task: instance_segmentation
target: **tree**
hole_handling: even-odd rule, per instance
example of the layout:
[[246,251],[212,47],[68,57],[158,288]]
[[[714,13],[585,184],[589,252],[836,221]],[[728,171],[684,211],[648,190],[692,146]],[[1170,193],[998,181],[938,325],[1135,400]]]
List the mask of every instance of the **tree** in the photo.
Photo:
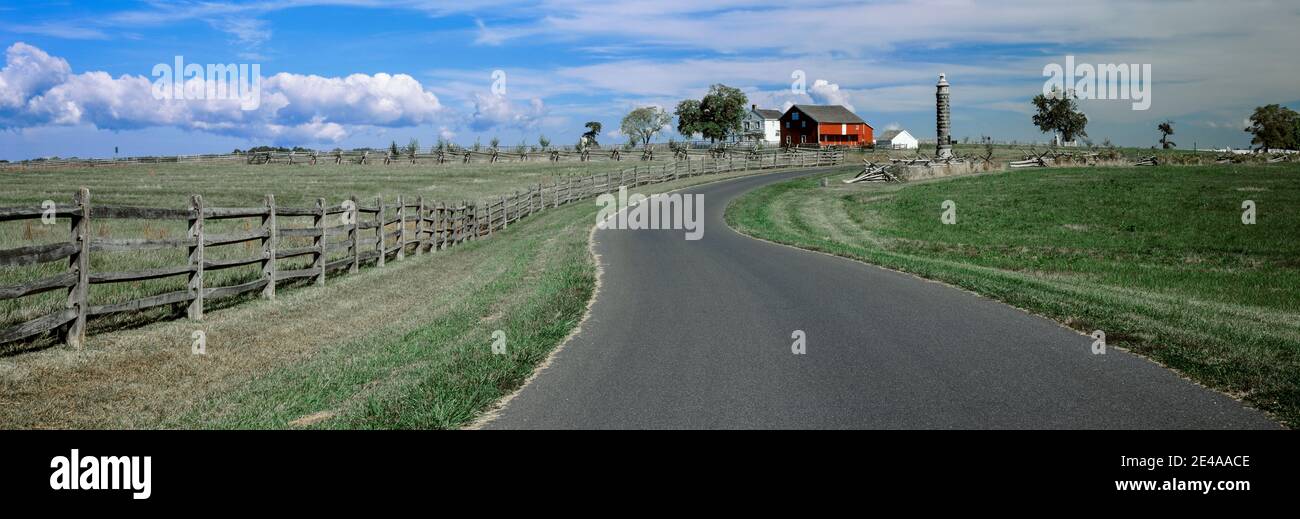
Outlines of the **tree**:
[[495,150],[499,148],[500,141],[499,137],[494,136],[490,141],[490,149],[491,149]]
[[678,117],[677,132],[688,139],[693,135],[702,131],[702,118],[701,101],[691,99],[679,102],[674,113]]
[[419,149],[419,141],[415,138],[411,138],[405,148],[406,155],[412,158],[418,153]]
[[551,143],[550,139],[543,134],[539,136],[538,142],[542,150],[545,151],[548,149]]
[[589,130],[582,135],[582,141],[594,146],[599,146],[596,138],[600,133],[603,127],[601,123],[597,121],[589,121],[583,126]]
[[660,107],[641,107],[633,110],[622,119],[620,129],[633,143],[639,142],[643,145],[648,146],[654,136],[662,130],[664,126],[671,123],[671,117]]
[[1035,125],[1044,133],[1059,133],[1063,142],[1072,142],[1077,137],[1086,137],[1087,116],[1079,111],[1072,91],[1060,96],[1054,88],[1050,96],[1039,94],[1031,100],[1037,111],[1032,120]]
[[740,131],[748,100],[744,93],[738,89],[719,84],[711,85],[709,92],[700,100],[684,100],[678,104],[674,114],[678,117],[678,132],[686,137],[698,133],[713,142],[724,140],[730,135]]
[[1274,149],[1293,149],[1300,148],[1300,114],[1288,108],[1275,104],[1257,107],[1250,118],[1251,126],[1244,130],[1253,135],[1251,143],[1263,150]]
[[1161,134],[1160,142],[1162,146],[1162,149],[1170,149],[1176,147],[1176,143],[1169,140],[1169,136],[1174,135],[1173,122],[1171,121],[1166,121],[1158,125],[1158,130]]
[[398,146],[395,141],[391,141],[389,152],[391,156],[396,157],[400,155],[400,152]]

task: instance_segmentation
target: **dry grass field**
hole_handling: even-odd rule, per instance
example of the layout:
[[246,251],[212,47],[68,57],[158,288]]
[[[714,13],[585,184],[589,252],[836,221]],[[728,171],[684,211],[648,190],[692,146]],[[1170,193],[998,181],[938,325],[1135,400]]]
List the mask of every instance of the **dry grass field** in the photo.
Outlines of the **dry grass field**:
[[[573,176],[598,175],[653,163],[634,161],[418,165],[241,165],[165,164],[105,168],[0,170],[0,207],[40,207],[44,200],[66,205],[80,186],[90,188],[92,206],[124,206],[186,209],[192,194],[202,195],[206,207],[262,207],[266,194],[273,194],[279,208],[311,208],[319,196],[332,206],[355,194],[361,206],[374,206],[380,196],[391,208],[400,194],[410,201],[422,195],[427,203],[477,201]],[[185,237],[187,229],[185,221],[157,220],[93,219],[91,231],[96,240],[127,239],[164,240]],[[91,272],[120,272],[173,267],[186,263],[186,249],[180,248],[91,254]],[[184,275],[164,278],[93,286],[89,295],[91,305],[113,304],[184,289]],[[67,241],[69,234],[69,220],[64,218],[47,225],[38,220],[0,222],[0,249]],[[64,304],[65,294],[58,290],[14,300],[0,301],[0,330],[46,314]],[[66,268],[59,261],[35,266],[0,268],[0,287],[18,285],[60,273]],[[104,316],[90,322],[91,333],[150,322],[175,310],[164,307],[152,311]],[[227,286],[253,281],[261,275],[259,264],[254,264],[206,273],[206,286]],[[205,259],[216,261],[253,257],[260,253],[260,244],[254,241],[207,248]],[[256,218],[208,221],[205,228],[208,234],[246,234],[259,226]],[[311,227],[312,217],[279,217],[279,227]],[[311,256],[280,260],[279,270],[307,268]],[[284,238],[280,248],[311,246],[311,238]],[[33,345],[0,346],[0,353]],[[341,258],[347,251],[337,251],[325,261]]]

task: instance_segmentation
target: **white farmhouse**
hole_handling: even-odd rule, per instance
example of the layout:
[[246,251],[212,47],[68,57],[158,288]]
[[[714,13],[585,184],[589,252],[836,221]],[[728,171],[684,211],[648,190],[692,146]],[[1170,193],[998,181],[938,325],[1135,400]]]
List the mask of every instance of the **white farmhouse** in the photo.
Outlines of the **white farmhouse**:
[[751,110],[746,113],[742,121],[741,137],[743,141],[754,142],[761,142],[765,144],[776,145],[780,144],[780,119],[783,113],[777,110],[760,109],[756,105],[752,105]]
[[906,130],[899,129],[897,130],[888,130],[882,133],[876,141],[876,147],[880,149],[919,149],[919,141]]

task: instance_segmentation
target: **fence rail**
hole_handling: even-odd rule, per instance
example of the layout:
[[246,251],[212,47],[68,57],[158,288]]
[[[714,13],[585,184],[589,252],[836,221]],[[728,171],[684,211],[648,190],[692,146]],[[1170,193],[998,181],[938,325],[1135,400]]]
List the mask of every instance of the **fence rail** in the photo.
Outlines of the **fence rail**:
[[[0,344],[19,341],[58,331],[67,344],[78,347],[83,343],[88,318],[183,304],[189,319],[201,320],[206,303],[259,291],[262,298],[274,300],[278,282],[305,279],[322,286],[331,272],[357,273],[363,264],[381,267],[388,261],[445,249],[490,235],[534,214],[627,187],[631,188],[704,175],[746,170],[837,165],[844,162],[842,150],[791,150],[783,153],[735,156],[722,154],[655,165],[640,165],[614,172],[559,179],[481,201],[448,203],[399,196],[391,206],[381,197],[364,206],[355,196],[336,206],[327,206],[325,198],[317,198],[313,207],[278,207],[272,194],[261,207],[206,208],[201,195],[192,195],[187,209],[93,206],[89,189],[81,188],[71,204],[48,208],[0,208],[0,221],[39,219],[51,212],[71,218],[69,241],[0,250],[0,267],[19,267],[67,260],[66,271],[27,283],[0,287],[0,300],[12,300],[57,290],[68,291],[64,309],[0,330]],[[101,219],[163,219],[187,222],[187,236],[176,239],[107,239],[90,236],[90,221]],[[91,254],[182,248],[187,251],[185,264],[132,271],[91,272]],[[186,277],[185,289],[109,304],[91,305],[89,299],[90,286],[178,277]],[[205,273],[260,263],[261,278],[233,285],[209,286]],[[210,234],[204,229],[207,220],[231,220],[257,219],[257,228],[241,234]],[[221,259],[207,259],[208,249],[247,243],[259,243],[256,256]],[[307,267],[280,271],[278,260],[311,256]],[[282,238],[311,239],[311,246],[281,248]],[[311,218],[311,225],[283,226],[282,217]],[[342,216],[343,225],[327,226],[329,216]],[[331,253],[346,253],[342,258],[327,261]]]

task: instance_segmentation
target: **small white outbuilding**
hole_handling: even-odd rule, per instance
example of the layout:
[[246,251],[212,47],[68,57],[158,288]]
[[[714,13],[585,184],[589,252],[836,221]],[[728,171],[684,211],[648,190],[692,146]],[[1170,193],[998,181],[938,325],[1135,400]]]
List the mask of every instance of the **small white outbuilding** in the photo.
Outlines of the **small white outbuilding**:
[[902,129],[884,131],[876,141],[876,147],[880,149],[919,149],[919,141],[907,131]]

